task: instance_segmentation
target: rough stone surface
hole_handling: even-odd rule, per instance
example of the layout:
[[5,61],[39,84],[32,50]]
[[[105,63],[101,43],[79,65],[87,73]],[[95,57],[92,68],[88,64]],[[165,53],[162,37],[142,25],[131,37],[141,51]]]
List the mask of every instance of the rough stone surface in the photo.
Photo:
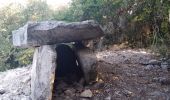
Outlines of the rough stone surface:
[[[27,67],[19,68],[6,71],[7,72],[0,72],[0,100],[30,100],[30,88],[31,90],[30,83],[31,79],[30,74],[31,67],[29,66]],[[27,81],[24,80],[27,79]]]
[[168,68],[168,63],[167,62],[163,62],[162,64],[161,62],[161,68],[165,70],[169,69]]
[[149,61],[148,64],[153,65],[160,65],[161,62],[157,60],[153,59]]
[[79,95],[82,97],[89,97],[89,98],[93,96],[93,95],[90,89],[88,89],[84,91]]
[[[100,70],[101,76],[98,76],[98,82],[97,80],[95,84],[84,85],[76,82],[74,84],[70,84],[64,83],[64,80],[58,81],[61,83],[57,83],[56,88],[54,88],[55,93],[53,94],[55,98],[51,100],[128,100],[126,99],[133,100],[170,100],[170,74],[167,70],[163,70],[159,65],[159,68],[155,67],[152,68],[152,70],[145,70],[146,66],[137,61],[140,61],[141,58],[144,64],[145,62],[144,58],[145,59],[147,64],[149,60],[156,59],[151,55],[148,54],[144,55],[143,52],[133,50],[132,49],[130,53],[129,50],[123,50],[115,51],[111,50],[109,54],[108,51],[97,52],[102,56],[97,56],[100,57],[104,56],[107,58],[101,58],[101,60],[98,64],[98,68],[100,68]],[[31,68],[29,67],[22,67],[24,68],[19,68],[10,70],[5,72],[0,72],[0,90],[5,91],[5,93],[1,94],[0,95],[0,100],[30,100],[29,95],[24,95],[27,94],[22,92],[29,89],[28,94],[30,93],[30,72]],[[84,98],[80,97],[80,95],[83,91],[87,90],[90,89],[93,94],[94,95],[90,98]],[[130,57],[130,63],[128,63],[124,60],[125,58],[129,59]],[[120,59],[123,55],[124,59]],[[121,52],[126,52],[124,53]]]
[[55,75],[56,61],[56,54],[54,46],[45,45],[45,46],[40,47],[36,49],[33,60],[33,64],[31,74],[31,96],[32,100],[51,100],[52,96],[52,91],[54,80]]
[[85,78],[85,79],[87,83],[95,81],[95,80],[97,76],[96,74],[98,73],[94,71],[96,71],[97,63],[97,58],[94,52],[89,49],[79,49],[81,50],[77,50],[77,53],[78,59],[84,72]]
[[86,40],[98,37],[103,35],[103,32],[99,25],[95,21],[91,20],[87,21],[79,22],[68,23],[59,21],[53,21],[35,22],[29,22],[24,26],[12,32],[13,34],[13,45],[16,46],[26,47],[35,46],[33,47],[44,45],[49,45],[59,43],[73,42],[76,41]]

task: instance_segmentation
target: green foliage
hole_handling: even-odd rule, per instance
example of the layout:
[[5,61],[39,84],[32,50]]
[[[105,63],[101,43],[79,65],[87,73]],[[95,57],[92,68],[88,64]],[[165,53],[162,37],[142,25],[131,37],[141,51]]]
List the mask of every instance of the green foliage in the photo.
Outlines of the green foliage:
[[8,69],[15,68],[20,66],[24,66],[30,64],[31,64],[32,61],[33,49],[22,49],[14,48],[12,45],[12,38],[11,33],[12,31],[17,29],[22,26],[28,21],[35,21],[48,20],[52,19],[52,14],[53,14],[52,10],[50,10],[48,5],[47,5],[45,1],[37,0],[30,0],[27,6],[25,7],[18,5],[11,4],[5,7],[0,9],[0,49],[0,71],[3,71]]
[[11,43],[11,31],[15,30],[22,26],[28,21],[54,20],[61,20],[70,22],[73,21],[81,21],[86,20],[93,19],[97,21],[104,27],[106,27],[106,33],[104,41],[104,45],[111,45],[115,43],[120,43],[127,42],[130,46],[135,47],[153,47],[157,49],[161,54],[165,56],[170,55],[170,20],[169,22],[170,16],[170,0],[73,0],[69,8],[62,8],[64,9],[54,11],[50,9],[46,2],[43,0],[29,0],[28,6],[24,7],[20,5],[15,5],[11,4],[8,6],[0,9],[0,42],[1,40],[0,47],[0,71],[8,69],[26,65],[31,63],[34,49],[22,49],[14,48]]
[[[170,1],[166,0],[73,0],[71,6],[67,12],[71,12],[69,16],[73,19],[70,21],[78,21],[92,19],[96,20],[101,24],[104,26],[109,24],[110,22],[113,23],[113,27],[112,27],[114,31],[109,31],[112,32],[105,36],[105,43],[106,45],[114,43],[128,42],[132,47],[147,47],[154,46],[158,47],[161,45],[162,48],[156,48],[161,52],[165,52],[164,54],[168,55],[168,53],[167,49],[169,49],[170,45],[170,22],[167,20],[169,19]],[[165,49],[166,50],[161,50],[161,49]]]

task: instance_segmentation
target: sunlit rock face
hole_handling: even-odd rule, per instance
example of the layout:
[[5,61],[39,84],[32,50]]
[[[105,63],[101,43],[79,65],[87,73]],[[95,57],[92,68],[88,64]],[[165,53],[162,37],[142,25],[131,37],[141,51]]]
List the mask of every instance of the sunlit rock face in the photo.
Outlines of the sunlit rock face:
[[4,72],[0,72],[0,80],[1,78],[0,85],[0,100],[30,100],[31,88],[31,84],[30,84],[31,79],[30,75],[31,65],[28,65],[30,66],[20,68],[12,69]]
[[35,51],[33,61],[31,73],[31,96],[32,100],[51,100],[52,96],[52,90],[55,76],[56,62],[56,58],[55,45],[43,45],[45,46],[38,47]]
[[24,26],[12,32],[13,34],[13,44],[14,46],[23,47],[31,47],[31,46],[35,47],[43,45],[50,45],[58,43],[63,43],[79,41],[91,39],[102,36],[103,34],[103,32],[99,25],[96,22],[92,20],[87,20],[89,21],[67,23],[60,21],[52,21],[34,22],[29,22]]

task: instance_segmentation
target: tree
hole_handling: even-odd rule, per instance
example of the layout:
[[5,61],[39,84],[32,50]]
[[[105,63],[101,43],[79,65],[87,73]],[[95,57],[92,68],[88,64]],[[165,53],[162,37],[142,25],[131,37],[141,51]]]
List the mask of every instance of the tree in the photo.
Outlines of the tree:
[[7,70],[5,69],[15,68],[19,66],[23,66],[31,63],[32,61],[33,49],[24,49],[16,48],[12,46],[12,31],[17,29],[22,26],[28,21],[35,21],[48,20],[52,19],[52,17],[53,11],[49,9],[49,7],[46,3],[45,1],[37,0],[30,0],[27,6],[25,7],[24,7],[20,5],[11,4],[5,7],[0,9],[0,42],[1,40],[0,49],[0,71]]

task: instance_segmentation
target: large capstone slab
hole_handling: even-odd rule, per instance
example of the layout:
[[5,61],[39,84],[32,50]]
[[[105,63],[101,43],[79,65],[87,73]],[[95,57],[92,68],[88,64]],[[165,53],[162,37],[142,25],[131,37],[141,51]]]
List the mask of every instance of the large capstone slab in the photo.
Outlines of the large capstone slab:
[[79,41],[91,39],[102,36],[103,34],[103,32],[99,24],[92,20],[87,20],[89,21],[67,23],[60,21],[52,21],[34,22],[29,22],[24,26],[12,32],[13,38],[13,45],[19,47],[35,47],[45,45],[50,45],[58,43],[63,43]]

